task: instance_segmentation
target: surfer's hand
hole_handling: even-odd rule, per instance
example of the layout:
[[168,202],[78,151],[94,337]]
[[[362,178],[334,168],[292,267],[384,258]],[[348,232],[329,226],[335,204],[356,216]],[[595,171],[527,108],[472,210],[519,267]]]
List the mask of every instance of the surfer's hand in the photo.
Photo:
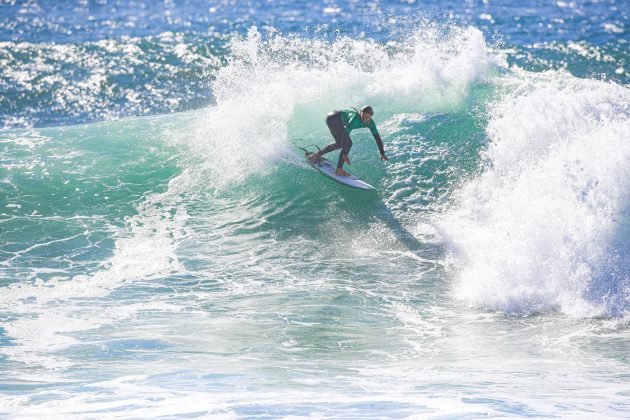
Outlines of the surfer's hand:
[[349,158],[347,154],[346,154],[342,156],[343,160],[347,165],[351,165]]
[[389,161],[388,157],[384,154],[384,153],[380,155],[380,159],[383,161]]

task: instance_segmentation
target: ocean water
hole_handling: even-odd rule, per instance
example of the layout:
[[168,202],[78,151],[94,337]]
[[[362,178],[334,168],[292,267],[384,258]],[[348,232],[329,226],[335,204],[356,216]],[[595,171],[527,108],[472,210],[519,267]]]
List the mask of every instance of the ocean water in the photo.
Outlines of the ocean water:
[[[0,415],[9,418],[547,418],[630,418],[630,6],[627,1],[222,1],[103,1],[0,1]],[[352,171],[376,187],[376,192],[354,191],[325,178],[305,164],[298,147],[332,141],[323,119],[330,110],[371,104],[390,162],[382,163],[368,130],[353,132]]]

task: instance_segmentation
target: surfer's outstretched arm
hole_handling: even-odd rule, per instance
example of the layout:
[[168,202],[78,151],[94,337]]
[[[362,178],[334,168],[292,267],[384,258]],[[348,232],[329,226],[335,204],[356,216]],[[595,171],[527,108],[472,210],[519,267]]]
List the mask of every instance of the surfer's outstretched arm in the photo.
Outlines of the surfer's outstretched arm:
[[382,140],[378,132],[373,133],[373,135],[380,153],[380,156],[381,160],[387,161],[389,160],[385,153]]
[[379,133],[373,120],[370,119],[368,126],[375,140],[380,153],[380,156],[381,160],[386,161],[390,160],[389,159],[385,154],[383,143]]

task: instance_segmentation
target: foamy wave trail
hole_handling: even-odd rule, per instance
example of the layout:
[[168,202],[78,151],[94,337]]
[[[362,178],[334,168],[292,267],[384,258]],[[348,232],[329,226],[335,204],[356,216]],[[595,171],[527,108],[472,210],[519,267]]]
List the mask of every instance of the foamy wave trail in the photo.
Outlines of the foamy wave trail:
[[[114,324],[152,306],[147,302],[117,302],[107,310],[110,293],[134,283],[183,271],[174,250],[177,244],[187,233],[183,226],[187,216],[178,193],[160,192],[176,170],[170,161],[173,151],[166,147],[159,147],[161,133],[169,124],[164,122],[167,117],[147,118],[87,125],[9,133],[0,136],[1,160],[13,163],[6,166],[0,185],[12,195],[0,198],[0,222],[3,228],[0,267],[0,311],[4,316],[2,334],[10,337],[11,345],[0,347],[0,354],[13,363],[54,372],[74,365],[67,349],[84,343],[72,335],[85,331],[92,331],[102,326]],[[58,380],[56,375],[38,377],[41,382]]]
[[198,168],[204,173],[196,178],[212,183],[217,188],[247,179],[252,174],[262,174],[280,161],[296,161],[295,148],[291,141],[299,137],[303,144],[328,142],[330,138],[323,121],[326,111],[369,103],[377,104],[378,121],[384,121],[400,113],[419,113],[445,111],[459,106],[466,97],[471,86],[492,74],[497,67],[503,65],[502,59],[490,54],[480,31],[472,27],[441,27],[428,25],[418,29],[402,40],[384,45],[368,40],[341,37],[330,40],[322,38],[308,39],[295,36],[287,36],[271,31],[264,36],[253,26],[245,39],[233,39],[229,64],[219,70],[211,86],[217,104],[207,108],[199,118],[193,134],[180,137],[178,141],[202,161]]
[[624,316],[630,309],[630,145],[630,90],[617,84],[576,78],[566,73],[552,71],[535,74],[516,70],[514,76],[506,77],[502,82],[508,93],[491,110],[487,132],[490,142],[485,155],[487,165],[481,174],[463,185],[455,195],[454,206],[440,222],[441,232],[456,257],[459,279],[456,290],[458,296],[474,305],[519,314],[527,314],[556,310],[574,316]]

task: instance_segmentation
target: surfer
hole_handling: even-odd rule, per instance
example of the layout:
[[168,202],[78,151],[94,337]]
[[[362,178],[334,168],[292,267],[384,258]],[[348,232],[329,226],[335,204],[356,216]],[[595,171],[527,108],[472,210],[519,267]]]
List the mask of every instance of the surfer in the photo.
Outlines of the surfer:
[[350,165],[350,161],[348,155],[352,145],[352,141],[349,135],[352,130],[359,128],[369,128],[376,141],[380,154],[381,161],[389,161],[384,151],[383,144],[372,117],[374,113],[372,107],[367,105],[362,107],[360,111],[355,108],[349,110],[335,111],[328,114],[325,121],[330,130],[335,142],[327,146],[315,153],[309,155],[309,159],[317,161],[323,155],[340,148],[342,149],[339,156],[337,167],[335,174],[339,176],[348,176],[351,175],[342,168],[344,163]]

